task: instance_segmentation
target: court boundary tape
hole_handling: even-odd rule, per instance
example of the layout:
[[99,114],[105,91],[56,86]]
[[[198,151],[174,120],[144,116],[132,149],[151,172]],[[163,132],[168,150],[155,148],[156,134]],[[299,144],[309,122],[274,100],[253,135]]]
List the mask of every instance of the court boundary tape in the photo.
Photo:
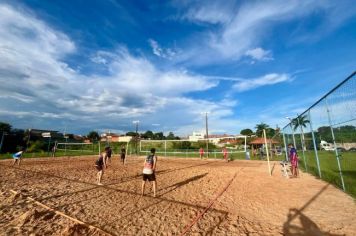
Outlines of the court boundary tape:
[[[100,232],[100,233],[104,233],[106,235],[112,235],[112,234],[102,229],[90,224],[84,222],[70,216],[60,211],[54,209],[38,201],[31,197],[27,196],[25,196],[27,199],[33,202],[37,205],[50,211],[55,213],[56,214],[66,218],[79,224],[88,227],[89,229],[93,229]],[[21,195],[22,194],[14,190],[10,189],[9,191],[14,194],[17,195],[17,194]]]
[[228,188],[236,177],[237,175],[237,171],[232,178],[228,182],[224,188],[211,200],[205,209],[196,216],[190,224],[186,225],[183,232],[180,234],[178,235],[182,236],[187,234],[191,229],[203,216],[211,207],[216,201]]

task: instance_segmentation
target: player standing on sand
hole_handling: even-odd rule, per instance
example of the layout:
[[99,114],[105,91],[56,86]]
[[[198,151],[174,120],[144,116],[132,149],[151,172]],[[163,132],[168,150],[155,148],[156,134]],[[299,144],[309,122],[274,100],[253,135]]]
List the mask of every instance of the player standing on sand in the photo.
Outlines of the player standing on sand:
[[12,156],[14,159],[13,165],[17,164],[15,163],[17,162],[19,166],[22,158],[23,152],[24,154],[24,149],[22,149],[22,150],[12,155]]
[[155,172],[157,160],[157,156],[155,154],[155,148],[152,148],[151,150],[151,154],[147,156],[144,162],[143,176],[142,189],[142,197],[144,194],[144,192],[146,181],[153,182],[153,193],[155,198],[156,196],[156,181]]
[[299,177],[298,161],[298,157],[297,152],[296,150],[292,144],[289,144],[290,150],[289,157],[291,164],[292,173],[292,177],[297,178],[295,177]]
[[223,157],[226,162],[228,162],[228,152],[226,148],[224,147],[222,151],[223,153]]
[[99,159],[95,161],[95,166],[98,171],[97,174],[97,184],[100,185],[104,185],[101,182],[103,174],[104,174],[104,169],[108,167],[107,166],[108,153],[110,149],[110,147],[105,147],[105,151],[99,155]]
[[108,162],[111,163],[112,150],[110,146],[108,146],[104,149],[106,150],[106,148],[108,148],[107,155]]
[[121,149],[120,157],[123,165],[124,164],[125,164],[126,150],[124,146],[122,146]]
[[204,155],[204,149],[201,147],[199,150],[200,159],[202,159]]

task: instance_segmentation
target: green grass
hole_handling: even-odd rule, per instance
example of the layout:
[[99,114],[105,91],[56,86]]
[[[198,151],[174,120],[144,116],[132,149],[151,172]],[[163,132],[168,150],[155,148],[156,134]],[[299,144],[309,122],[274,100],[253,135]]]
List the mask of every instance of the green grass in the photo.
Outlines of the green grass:
[[[337,160],[335,156],[335,152],[331,151],[318,151],[319,160],[321,172],[321,179],[322,179],[342,189],[342,184],[339,171]],[[340,164],[346,192],[356,198],[356,152],[341,152],[340,155]],[[316,160],[314,151],[305,151],[305,164],[303,156],[301,152],[299,152],[300,165],[299,165],[302,170],[312,174],[319,177],[319,174]]]

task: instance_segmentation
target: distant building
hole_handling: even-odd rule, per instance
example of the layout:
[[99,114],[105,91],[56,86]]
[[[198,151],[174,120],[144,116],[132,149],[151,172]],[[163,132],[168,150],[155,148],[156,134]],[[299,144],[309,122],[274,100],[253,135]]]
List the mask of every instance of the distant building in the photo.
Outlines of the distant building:
[[200,140],[204,140],[204,136],[205,138],[204,134],[203,134],[199,132],[193,132],[193,134],[188,137],[189,141],[196,142]]
[[130,136],[123,135],[112,133],[104,133],[100,135],[100,141],[103,142],[127,142],[131,141],[132,137]]
[[[217,134],[219,135],[212,134],[214,135],[209,135],[208,138],[209,142],[210,142],[216,145],[220,143],[231,144],[235,144],[237,139],[245,138],[247,137],[243,135],[239,135],[221,134]],[[187,139],[192,142],[202,141],[207,139],[205,134],[198,132],[193,132],[193,134]]]
[[54,138],[62,138],[63,136],[63,134],[58,131],[50,130],[34,129],[28,129],[27,131],[29,132],[31,137],[33,138],[34,137],[43,138],[44,136]]

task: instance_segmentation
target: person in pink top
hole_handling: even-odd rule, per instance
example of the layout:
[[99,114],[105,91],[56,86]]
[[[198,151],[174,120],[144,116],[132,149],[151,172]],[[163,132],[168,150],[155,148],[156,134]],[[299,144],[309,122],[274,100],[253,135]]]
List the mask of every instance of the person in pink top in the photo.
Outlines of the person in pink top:
[[288,145],[290,149],[289,154],[289,159],[291,163],[292,175],[292,177],[299,177],[298,160],[299,162],[297,152],[293,145],[291,144],[290,144]]
[[200,159],[202,159],[204,155],[204,149],[202,148],[199,149]]
[[228,152],[226,148],[224,147],[222,151],[223,152],[223,156],[224,160],[228,162]]

